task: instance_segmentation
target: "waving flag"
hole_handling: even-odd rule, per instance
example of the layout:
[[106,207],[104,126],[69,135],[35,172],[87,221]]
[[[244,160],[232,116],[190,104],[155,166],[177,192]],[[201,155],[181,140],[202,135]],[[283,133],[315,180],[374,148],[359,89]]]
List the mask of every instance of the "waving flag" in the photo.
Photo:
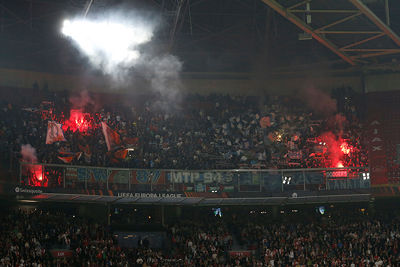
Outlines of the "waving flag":
[[121,144],[121,140],[119,135],[116,131],[112,129],[104,122],[102,122],[101,125],[102,125],[102,129],[105,139],[108,150],[109,151],[114,149],[120,145]]
[[73,153],[71,152],[60,152],[60,156],[59,154],[58,159],[59,159],[65,163],[70,163],[76,158],[78,161],[82,155],[82,152]]
[[46,140],[46,144],[51,144],[55,142],[64,141],[66,141],[60,124],[53,121],[48,121],[48,126]]
[[120,149],[122,150],[118,150],[114,152],[114,157],[118,159],[125,159],[127,157],[128,151],[127,149]]
[[268,116],[264,116],[266,117],[261,118],[260,123],[261,128],[265,129],[266,128],[271,126],[270,117]]
[[139,140],[139,138],[137,137],[130,138],[128,137],[124,137],[123,139],[123,143],[124,142],[126,146],[130,147],[134,147],[138,146]]

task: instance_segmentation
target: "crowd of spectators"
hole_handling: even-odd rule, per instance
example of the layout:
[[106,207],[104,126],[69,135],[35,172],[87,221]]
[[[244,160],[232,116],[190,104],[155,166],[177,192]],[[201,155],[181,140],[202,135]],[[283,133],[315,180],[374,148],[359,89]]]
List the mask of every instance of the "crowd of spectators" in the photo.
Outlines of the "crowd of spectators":
[[183,222],[173,225],[170,229],[172,239],[173,249],[175,249],[178,254],[178,258],[183,258],[185,262],[191,266],[211,266],[216,263],[226,263],[227,253],[231,248],[232,244],[232,236],[229,232],[226,224],[221,221],[215,221],[210,225],[209,223],[189,222]]
[[[307,220],[266,222],[253,216],[237,216],[233,218],[210,218],[206,215],[199,221],[181,221],[165,227],[168,248],[155,249],[149,244],[140,244],[135,248],[127,248],[119,245],[111,227],[59,212],[53,213],[36,210],[27,212],[18,210],[11,212],[3,212],[0,217],[0,266],[141,266],[145,267],[156,266],[216,266],[220,267],[251,266],[396,266],[400,261],[400,221],[398,216],[373,216],[352,213],[350,217],[325,215],[318,219],[308,216]],[[55,256],[50,253],[54,249],[59,251],[64,249],[72,253],[59,257]],[[250,251],[250,253],[231,255],[230,250]],[[236,228],[241,229],[237,233]]]
[[[72,153],[83,152],[81,157],[75,157],[71,164],[141,168],[192,169],[263,168],[336,167],[332,161],[333,148],[339,140],[344,140],[351,148],[350,154],[340,156],[344,166],[364,166],[368,163],[362,137],[362,127],[355,104],[351,102],[343,104],[340,113],[328,115],[313,111],[298,99],[291,97],[240,97],[216,95],[203,96],[191,95],[184,97],[179,104],[155,105],[151,98],[144,98],[138,105],[126,106],[116,103],[97,104],[92,100],[78,107],[90,126],[85,132],[69,128],[63,132],[67,142],[58,142],[49,145],[45,144],[48,120],[55,120],[65,125],[71,110],[77,108],[69,99],[67,94],[61,95],[52,94],[38,105],[3,102],[0,109],[0,142],[3,159],[19,152],[22,144],[29,144],[36,149],[38,162],[63,164],[59,157],[60,153],[70,152]],[[113,153],[108,151],[100,123],[105,122],[112,129],[118,132],[122,141],[121,147],[128,147],[127,140],[138,139],[125,158],[115,158]],[[326,141],[323,136],[329,136],[334,142]]]
[[270,266],[313,266],[317,263],[321,266],[396,266],[400,261],[399,247],[400,243],[399,218],[394,218],[388,221],[378,220],[362,220],[358,221],[350,220],[344,221],[342,217],[335,220],[331,220],[324,223],[298,223],[276,224],[262,224],[254,222],[248,222],[242,229],[241,233],[242,241],[248,244],[257,244],[261,251],[261,256],[264,263]]

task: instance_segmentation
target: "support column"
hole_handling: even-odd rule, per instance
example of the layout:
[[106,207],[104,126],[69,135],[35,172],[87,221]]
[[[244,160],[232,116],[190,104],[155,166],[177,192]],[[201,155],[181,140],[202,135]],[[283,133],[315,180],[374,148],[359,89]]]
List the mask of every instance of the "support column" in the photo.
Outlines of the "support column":
[[390,11],[389,4],[389,0],[385,0],[385,8],[386,24],[388,26],[390,26]]
[[165,225],[165,208],[163,204],[161,207],[161,223],[164,228]]

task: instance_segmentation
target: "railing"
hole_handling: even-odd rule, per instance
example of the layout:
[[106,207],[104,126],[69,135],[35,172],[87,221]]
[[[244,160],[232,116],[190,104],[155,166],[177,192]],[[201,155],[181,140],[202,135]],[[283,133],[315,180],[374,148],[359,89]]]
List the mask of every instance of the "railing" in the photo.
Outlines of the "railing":
[[71,190],[108,190],[130,192],[181,192],[185,191],[202,192],[273,192],[296,191],[302,190],[309,191],[352,189],[364,189],[370,187],[369,169],[365,167],[290,169],[264,169],[204,170],[132,169],[94,167],[51,164],[34,164],[20,163],[20,184],[25,186],[42,187]]

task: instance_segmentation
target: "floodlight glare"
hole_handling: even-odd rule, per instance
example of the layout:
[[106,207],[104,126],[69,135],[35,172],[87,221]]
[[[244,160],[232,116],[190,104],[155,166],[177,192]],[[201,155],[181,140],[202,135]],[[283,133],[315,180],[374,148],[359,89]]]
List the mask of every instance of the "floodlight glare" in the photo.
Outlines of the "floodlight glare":
[[134,64],[140,56],[138,49],[139,45],[150,41],[153,32],[152,27],[137,23],[137,24],[107,20],[102,21],[85,19],[76,19],[70,20],[66,19],[63,23],[61,31],[65,36],[70,37],[84,54],[88,56],[92,63],[106,65],[105,68],[113,68],[119,66],[124,66],[128,67]]

